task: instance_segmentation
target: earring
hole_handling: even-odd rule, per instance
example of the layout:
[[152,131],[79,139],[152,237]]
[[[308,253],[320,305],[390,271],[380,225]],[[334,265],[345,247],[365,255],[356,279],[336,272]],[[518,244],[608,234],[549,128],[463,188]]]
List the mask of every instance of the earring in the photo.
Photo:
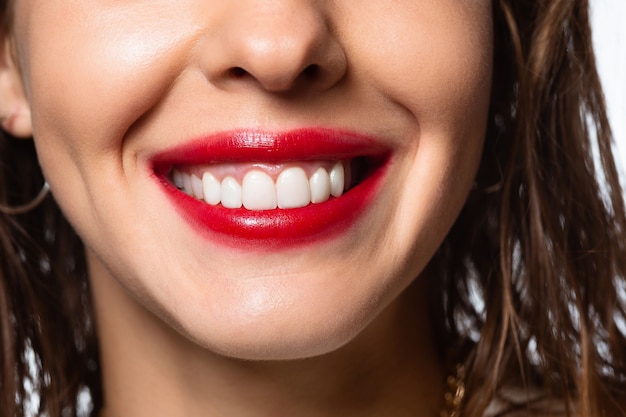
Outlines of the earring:
[[45,199],[49,192],[49,186],[47,180],[40,191],[35,198],[31,201],[25,204],[11,207],[0,204],[0,213],[7,215],[15,215],[24,214],[28,212],[36,207]]

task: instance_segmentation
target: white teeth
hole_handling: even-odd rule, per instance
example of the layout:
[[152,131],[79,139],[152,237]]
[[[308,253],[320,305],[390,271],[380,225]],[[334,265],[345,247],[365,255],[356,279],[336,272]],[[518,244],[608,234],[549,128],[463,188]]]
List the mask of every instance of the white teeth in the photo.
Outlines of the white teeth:
[[191,196],[193,196],[193,191],[191,181],[191,176],[187,174],[182,174],[183,184],[183,191],[187,194]]
[[276,188],[272,179],[269,175],[262,171],[256,170],[252,170],[244,176],[242,187],[242,203],[245,208],[251,210],[269,210],[277,208]]
[[278,177],[276,184],[277,203],[279,208],[295,208],[307,206],[311,201],[311,195],[308,177],[303,169],[298,167],[285,169]]
[[328,200],[330,196],[330,178],[328,172],[323,168],[319,168],[311,177],[309,181],[310,185],[311,195],[311,203],[318,203],[323,202]]
[[203,199],[204,198],[203,189],[203,185],[202,180],[197,177],[196,175],[192,175],[191,178],[191,186],[193,193],[194,196],[199,199]]
[[347,188],[350,176],[349,166],[344,167],[343,162],[336,162],[329,173],[325,167],[319,167],[309,179],[304,169],[300,167],[292,167],[286,168],[279,174],[275,184],[270,174],[258,169],[253,169],[245,174],[241,185],[233,176],[227,176],[220,182],[211,172],[204,172],[201,179],[197,175],[173,170],[172,175],[172,180],[175,186],[190,196],[200,199],[211,205],[217,205],[221,203],[225,208],[239,208],[244,207],[249,210],[258,210],[287,209],[304,207],[311,203],[316,204],[326,202],[331,196],[340,197]]
[[208,204],[215,205],[219,204],[221,200],[221,184],[211,173],[205,172],[202,178],[204,199]]
[[242,205],[242,189],[238,182],[234,178],[230,177],[223,178],[221,185],[221,202],[224,207],[229,208],[240,208]]
[[329,174],[330,178],[330,183],[331,195],[335,197],[339,197],[343,194],[345,178],[344,173],[343,165],[339,162],[337,162]]
[[180,189],[182,189],[184,185],[183,176],[183,174],[178,171],[174,170],[173,175],[173,181],[176,187]]

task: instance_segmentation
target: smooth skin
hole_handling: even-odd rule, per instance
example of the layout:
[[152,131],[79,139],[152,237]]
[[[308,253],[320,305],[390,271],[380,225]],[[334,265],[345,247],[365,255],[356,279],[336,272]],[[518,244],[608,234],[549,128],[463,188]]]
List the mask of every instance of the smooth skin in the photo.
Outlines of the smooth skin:
[[[33,135],[43,171],[62,210],[85,242],[100,336],[106,416],[431,416],[441,408],[445,376],[441,355],[434,347],[422,272],[457,216],[469,192],[480,159],[489,103],[492,63],[491,2],[486,0],[386,1],[243,0],[238,2],[197,0],[17,0],[0,73],[0,110],[5,131],[27,137]],[[225,247],[196,233],[169,203],[148,169],[152,155],[195,138],[233,129],[288,130],[313,126],[351,130],[378,138],[394,151],[387,177],[371,208],[354,226],[328,241],[268,253]],[[304,68],[317,66],[313,75]]]

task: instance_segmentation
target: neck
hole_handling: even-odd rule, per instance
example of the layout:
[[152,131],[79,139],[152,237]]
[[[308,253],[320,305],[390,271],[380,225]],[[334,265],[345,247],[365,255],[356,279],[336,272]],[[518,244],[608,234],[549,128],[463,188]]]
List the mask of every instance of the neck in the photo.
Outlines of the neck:
[[306,417],[327,416],[435,416],[442,405],[445,377],[442,366],[432,342],[425,297],[419,280],[376,318],[359,336],[342,348],[321,356],[299,360],[254,362],[227,358],[205,350],[182,336],[140,305],[90,257],[90,267],[100,342],[105,407],[102,414],[108,417],[127,416],[220,416],[249,417],[301,416]]

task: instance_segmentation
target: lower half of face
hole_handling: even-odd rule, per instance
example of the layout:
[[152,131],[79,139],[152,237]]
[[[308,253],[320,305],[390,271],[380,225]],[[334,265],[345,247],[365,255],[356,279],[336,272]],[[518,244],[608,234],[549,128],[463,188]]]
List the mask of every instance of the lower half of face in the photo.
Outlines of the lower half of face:
[[487,115],[491,69],[490,3],[486,0],[398,1],[356,2],[246,1],[234,3],[215,1],[54,2],[35,0],[16,3],[15,40],[33,120],[33,129],[40,162],[57,201],[103,269],[137,301],[192,340],[219,353],[246,358],[283,358],[309,356],[332,350],[350,340],[400,294],[423,269],[453,223],[469,191],[480,157]]

